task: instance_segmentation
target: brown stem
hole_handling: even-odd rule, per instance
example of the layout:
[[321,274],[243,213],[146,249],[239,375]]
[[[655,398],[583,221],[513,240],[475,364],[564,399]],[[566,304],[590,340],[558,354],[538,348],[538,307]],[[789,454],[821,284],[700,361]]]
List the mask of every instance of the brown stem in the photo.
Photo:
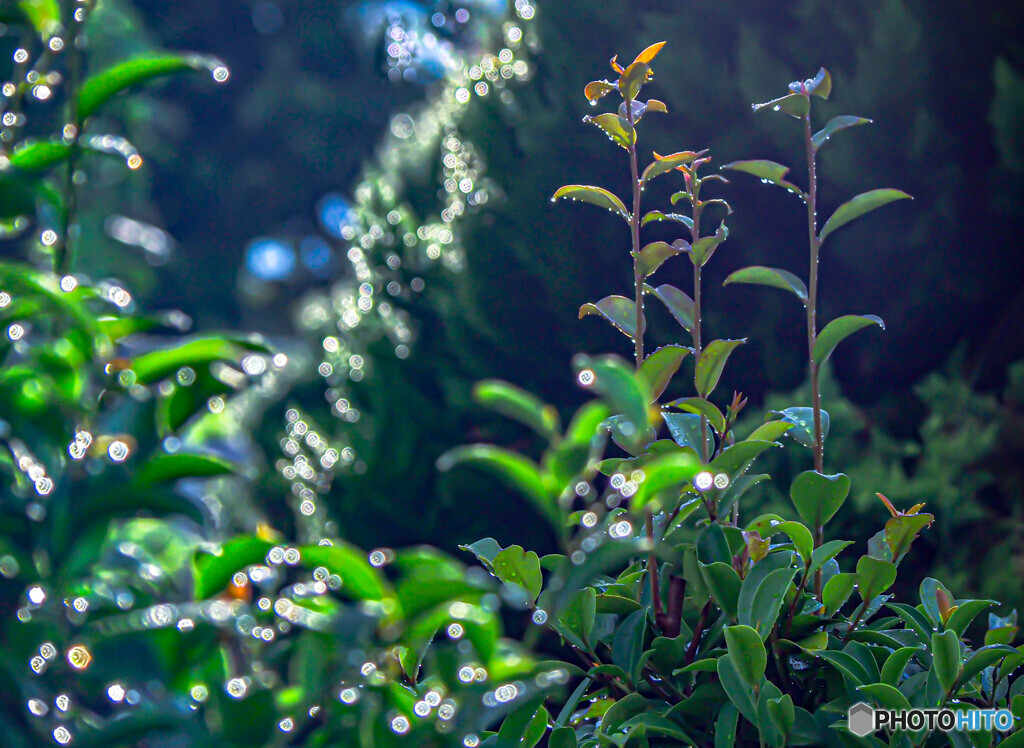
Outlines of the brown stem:
[[701,611],[701,615],[696,628],[692,639],[684,658],[684,662],[687,666],[693,662],[703,634],[708,622],[713,602],[709,599],[705,604]]
[[664,634],[667,638],[676,638],[680,633],[686,586],[686,580],[682,577],[671,575],[669,583],[669,594],[668,607],[663,628]]

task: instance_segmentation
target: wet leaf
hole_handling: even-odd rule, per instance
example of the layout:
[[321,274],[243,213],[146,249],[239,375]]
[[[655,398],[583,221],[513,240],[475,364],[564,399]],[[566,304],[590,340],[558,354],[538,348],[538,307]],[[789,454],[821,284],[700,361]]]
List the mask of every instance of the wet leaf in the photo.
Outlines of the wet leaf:
[[749,687],[753,688],[758,685],[764,675],[767,664],[767,653],[761,637],[754,628],[746,625],[727,626],[724,630],[725,639],[731,660],[737,671]]
[[634,63],[650,63],[664,46],[667,43],[663,41],[651,45],[646,48],[635,58]]
[[830,578],[822,590],[822,602],[824,606],[824,616],[830,617],[840,610],[853,594],[857,577],[854,573],[839,573]]
[[696,266],[704,266],[710,259],[719,245],[728,239],[729,232],[728,228],[723,219],[713,236],[703,237],[694,242],[690,254],[691,262]]
[[553,406],[547,405],[526,391],[500,380],[486,380],[475,384],[473,391],[473,397],[476,402],[507,417],[522,423],[540,435],[553,440],[559,435],[560,427],[558,412]]
[[737,614],[740,623],[754,627],[763,640],[773,627],[786,592],[796,572],[792,565],[793,554],[790,550],[772,553],[762,560],[753,565],[743,580],[737,605]]
[[920,645],[914,646],[903,647],[893,651],[887,658],[881,669],[881,681],[892,686],[898,686],[902,681],[902,677],[905,671],[907,665],[917,652],[921,651],[924,648]]
[[888,520],[885,525],[885,539],[887,544],[892,552],[892,557],[897,560],[910,549],[912,542],[918,537],[918,533],[923,529],[931,525],[935,519],[933,515],[925,513],[919,513],[910,515],[901,514]]
[[807,87],[807,92],[825,100],[829,98],[832,88],[832,79],[830,74],[826,69],[822,67]]
[[756,441],[748,439],[728,447],[712,460],[710,467],[713,472],[724,472],[734,480],[741,474],[746,471],[752,461],[761,454],[770,449],[781,447],[778,442],[770,441]]
[[812,356],[815,366],[821,367],[828,359],[838,344],[848,336],[859,330],[875,324],[885,330],[884,320],[875,315],[847,315],[831,321],[818,333],[812,352]]
[[[701,417],[693,413],[683,413],[663,412],[662,417],[674,442],[680,446],[691,448],[697,455],[702,453],[701,440]],[[704,437],[709,455],[714,447],[714,441],[710,429],[705,426]]]
[[625,118],[616,114],[606,113],[594,116],[586,116],[583,121],[593,124],[601,129],[614,143],[627,150],[636,143],[636,132]]
[[710,342],[702,352],[696,366],[695,383],[698,394],[705,399],[713,392],[718,383],[727,361],[732,352],[740,345],[746,343],[746,338],[735,340],[717,340]]
[[577,748],[578,744],[574,728],[569,727],[557,727],[552,732],[549,738],[548,744],[548,748]]
[[636,333],[636,310],[635,301],[622,296],[612,295],[594,303],[588,303],[581,306],[579,312],[579,318],[589,315],[601,316],[612,324],[624,334],[633,339]]
[[697,157],[697,153],[690,151],[684,151],[671,154],[667,156],[661,156],[655,153],[655,161],[645,168],[642,175],[642,180],[646,183],[658,176],[683,166],[688,165]]
[[642,61],[636,61],[628,66],[624,71],[618,81],[618,86],[620,93],[626,101],[635,99],[643,85],[653,78],[653,72],[648,64]]
[[653,439],[653,430],[649,424],[647,407],[649,403],[645,389],[636,375],[635,370],[618,357],[612,356],[591,357],[579,355],[574,358],[574,368],[578,374],[586,370],[590,372],[589,382],[582,383],[590,389],[602,395],[613,411],[619,413],[633,428],[633,433],[627,435],[633,443],[646,443]]
[[709,564],[701,564],[700,566],[704,582],[715,601],[732,620],[736,620],[738,600],[742,584],[738,575],[731,565],[723,562],[716,562]]
[[522,588],[527,594],[530,602],[534,602],[541,592],[542,580],[539,558],[534,551],[525,551],[521,546],[513,545],[499,552],[493,559],[492,564],[495,575],[504,583]]
[[1010,655],[1017,655],[1018,651],[1012,646],[998,644],[989,646],[984,646],[974,651],[963,665],[959,678],[959,683],[963,685],[968,683],[976,676],[987,668],[995,665]]
[[762,266],[750,266],[731,273],[724,281],[723,285],[734,283],[754,284],[778,288],[789,291],[798,297],[805,304],[807,300],[808,293],[804,282],[794,274],[782,269]]
[[690,245],[681,239],[669,244],[662,241],[658,241],[648,244],[642,248],[636,260],[636,271],[641,277],[645,278],[655,273],[665,261],[676,256],[690,251]]
[[612,662],[624,670],[632,683],[639,679],[644,638],[646,632],[648,608],[644,607],[628,615],[616,628],[612,641]]
[[688,332],[692,330],[693,320],[694,302],[687,294],[676,287],[669,284],[663,284],[655,288],[645,284],[644,292],[652,295],[659,299],[668,309],[679,324]]
[[770,527],[773,533],[784,533],[789,536],[798,553],[806,564],[808,562],[812,560],[812,554],[814,547],[813,538],[809,529],[802,524],[795,521],[785,521]]
[[951,691],[961,674],[962,667],[961,644],[955,631],[947,631],[931,634],[931,651],[933,659],[933,670],[943,691],[947,693]]
[[676,345],[667,345],[659,348],[646,356],[638,371],[637,376],[645,386],[652,403],[658,400],[673,377],[678,371],[683,360],[691,349]]
[[194,597],[200,600],[208,598],[226,588],[235,573],[251,565],[265,563],[267,554],[274,544],[267,540],[253,536],[237,536],[222,545],[219,554],[197,552],[193,560],[193,575]]
[[813,150],[817,152],[824,143],[834,134],[839,131],[853,127],[872,123],[872,120],[862,117],[847,115],[840,115],[830,119],[822,129],[813,134],[811,141]]
[[826,222],[819,235],[819,243],[824,243],[826,237],[836,230],[859,217],[878,208],[900,199],[912,199],[910,195],[900,190],[888,188],[881,188],[862,193],[841,205]]
[[585,96],[591,104],[595,104],[598,100],[613,91],[617,90],[617,85],[606,80],[590,81],[585,87],[584,92]]
[[574,643],[584,649],[590,646],[592,633],[596,616],[596,592],[593,587],[586,587],[573,596],[558,618],[558,622],[570,635],[570,642],[575,637]]
[[780,697],[768,699],[767,704],[767,710],[771,721],[781,734],[784,741],[787,739],[793,728],[796,715],[792,696],[787,693]]
[[755,112],[763,109],[768,108],[774,111],[781,111],[795,118],[800,119],[808,115],[810,110],[808,97],[798,93],[792,93],[782,97],[760,104],[753,104],[752,108]]
[[343,541],[334,540],[332,546],[310,545],[299,547],[301,562],[306,568],[325,567],[333,574],[337,574],[342,580],[341,593],[358,600],[382,601],[395,599],[395,594],[382,572],[370,564],[366,554],[361,550]]
[[703,398],[693,397],[673,401],[666,405],[682,410],[704,416],[715,431],[720,434],[725,431],[725,418],[715,405]]
[[552,199],[567,198],[573,200],[578,200],[598,206],[619,214],[627,223],[630,219],[629,213],[620,199],[612,193],[600,187],[583,185],[566,185],[557,190]]
[[838,540],[831,540],[814,549],[811,555],[811,565],[807,573],[812,574],[822,568],[826,562],[832,559],[847,547],[853,544],[852,541]]
[[790,496],[801,517],[808,526],[817,528],[826,525],[847,499],[850,487],[850,479],[844,474],[826,475],[813,471],[806,471],[797,476],[790,489]]
[[895,564],[868,556],[862,556],[858,561],[856,566],[857,590],[863,601],[867,602],[884,593],[895,581],[897,572]]
[[681,224],[692,230],[693,226],[693,221],[691,217],[680,214],[672,213],[667,214],[660,211],[651,211],[644,215],[641,221],[641,226],[645,226],[652,221],[673,221]]
[[904,694],[891,685],[884,683],[873,683],[860,686],[857,691],[868,696],[879,708],[895,710],[908,710],[912,708],[910,702]]
[[777,185],[801,197],[806,197],[801,189],[784,178],[790,172],[790,168],[773,161],[757,159],[758,160],[744,160],[731,162],[722,166],[721,168],[747,173],[759,178],[763,182]]
[[949,615],[945,622],[946,628],[954,631],[962,637],[970,624],[978,615],[989,608],[998,606],[1000,602],[993,600],[967,600],[959,603]]
[[223,64],[214,57],[192,54],[145,54],[116,64],[89,78],[82,84],[78,94],[76,111],[79,125],[105,103],[118,93],[160,77],[174,73],[223,68]]
[[747,440],[756,441],[775,441],[795,426],[788,421],[768,421],[755,429],[747,438]]
[[[813,447],[815,442],[813,415],[813,409],[806,407],[792,407],[781,411],[771,411],[771,415],[778,415],[783,422],[793,424],[793,427],[784,433],[806,447]],[[828,412],[821,410],[822,436],[823,441],[827,436],[829,431],[829,417]]]

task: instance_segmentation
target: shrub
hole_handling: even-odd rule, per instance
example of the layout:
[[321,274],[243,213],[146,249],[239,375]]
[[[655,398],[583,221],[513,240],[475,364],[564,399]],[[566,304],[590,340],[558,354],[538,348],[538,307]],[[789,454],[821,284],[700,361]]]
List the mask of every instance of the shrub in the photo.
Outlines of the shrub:
[[[815,133],[811,115],[813,101],[830,97],[833,80],[824,68],[812,79],[794,82],[784,96],[753,107],[787,114],[801,124],[807,163],[806,189],[788,180],[789,168],[768,160],[735,161],[723,167],[784,188],[807,206],[809,281],[783,269],[757,266],[734,271],[725,282],[772,286],[792,294],[806,308],[809,402],[776,410],[744,440],[732,430],[746,402],[738,392],[722,408],[711,400],[729,356],[745,340],[704,340],[702,269],[729,235],[724,217],[708,232],[705,211],[733,211],[727,202],[702,191],[724,177],[700,172],[711,161],[706,151],[679,151],[639,169],[636,124],[647,114],[666,113],[664,103],[637,98],[664,43],[648,47],[627,67],[610,61],[618,80],[590,82],[584,91],[591,104],[614,92],[623,99],[618,111],[586,118],[628,154],[632,194],[627,202],[599,186],[567,185],[553,195],[604,207],[629,225],[634,284],[632,297],[613,295],[582,307],[579,314],[601,316],[632,340],[634,366],[615,356],[578,356],[573,363],[581,385],[597,395],[562,432],[553,409],[505,382],[486,382],[477,387],[478,400],[528,425],[549,443],[539,462],[493,445],[457,448],[441,461],[443,470],[462,463],[489,470],[522,492],[551,524],[562,552],[541,558],[515,545],[503,549],[489,537],[467,547],[532,615],[531,642],[551,631],[586,672],[552,721],[539,696],[521,706],[530,719],[508,720],[484,745],[535,745],[541,737],[525,726],[551,722],[550,746],[733,745],[886,745],[847,720],[848,710],[860,701],[878,708],[1011,709],[1017,722],[1024,716],[1024,679],[1011,677],[1024,662],[1024,648],[1014,648],[1016,612],[976,622],[996,601],[959,599],[935,578],[921,581],[919,605],[895,600],[889,592],[915,539],[936,520],[919,504],[900,512],[880,493],[880,528],[861,556],[839,565],[851,542],[825,535],[850,493],[849,477],[824,471],[829,418],[821,403],[820,371],[838,344],[855,331],[884,324],[874,315],[847,315],[822,325],[817,318],[819,261],[826,238],[851,220],[909,195],[889,188],[869,190],[842,204],[819,229],[816,155],[834,134],[869,121],[852,115],[834,117]],[[741,520],[744,493],[771,476],[749,472],[759,455],[780,447],[783,436],[810,450],[813,468],[797,474],[788,491],[799,520],[769,513]],[[1024,733],[896,731],[887,736],[889,745],[1020,745]],[[647,295],[662,302],[688,335],[687,345],[671,344],[648,352],[645,339]],[[690,207],[686,213],[640,210],[645,188],[656,176],[682,171],[685,187],[670,200]],[[648,282],[663,263],[681,254],[691,259],[693,298],[675,286]],[[692,357],[694,395],[663,404],[658,400],[687,357]],[[686,231],[686,238],[641,246],[640,229],[652,221],[674,221]],[[620,456],[605,457],[609,439]]]

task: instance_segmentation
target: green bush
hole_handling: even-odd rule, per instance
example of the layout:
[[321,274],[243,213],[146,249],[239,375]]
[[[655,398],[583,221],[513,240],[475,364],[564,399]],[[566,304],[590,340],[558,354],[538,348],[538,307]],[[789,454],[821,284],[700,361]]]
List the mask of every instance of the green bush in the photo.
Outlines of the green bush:
[[[537,626],[527,639],[551,630],[588,671],[568,700],[560,703],[549,746],[716,745],[964,745],[1022,745],[1024,734],[894,730],[887,743],[847,723],[847,711],[860,701],[881,709],[1011,709],[1017,722],[1024,716],[1024,679],[1011,677],[1024,662],[1024,649],[1010,646],[1017,633],[1016,612],[974,622],[997,602],[958,598],[935,578],[921,580],[919,605],[900,602],[888,593],[913,543],[936,519],[919,504],[900,512],[880,493],[881,527],[845,572],[838,559],[853,542],[824,534],[851,492],[847,475],[825,473],[825,446],[831,420],[821,404],[821,369],[841,340],[864,327],[885,326],[875,315],[846,315],[823,325],[816,319],[821,248],[832,231],[907,194],[893,189],[874,189],[843,203],[819,229],[816,154],[834,134],[869,121],[852,115],[833,117],[816,133],[812,126],[812,102],[830,97],[833,80],[823,68],[815,78],[791,83],[788,94],[753,108],[780,111],[802,124],[808,187],[788,181],[789,168],[768,160],[735,161],[723,167],[784,188],[807,206],[809,282],[784,269],[756,266],[734,271],[725,282],[768,285],[791,293],[806,308],[809,402],[776,410],[743,440],[732,431],[745,400],[736,392],[724,409],[709,399],[738,340],[702,341],[702,269],[729,235],[724,218],[712,233],[701,231],[706,209],[733,211],[726,201],[701,194],[706,182],[724,177],[699,173],[710,160],[705,151],[684,151],[657,159],[640,172],[635,124],[649,112],[666,112],[662,102],[637,99],[662,44],[650,46],[625,68],[612,59],[618,80],[588,83],[584,93],[592,103],[613,92],[623,98],[617,112],[586,118],[628,153],[633,188],[630,204],[598,186],[568,185],[554,194],[604,207],[628,223],[635,282],[632,297],[614,295],[581,307],[579,316],[600,315],[632,340],[636,367],[615,356],[578,356],[574,362],[580,384],[601,398],[580,411],[563,436],[552,409],[510,385],[490,381],[476,390],[479,400],[530,426],[549,443],[539,462],[492,445],[458,448],[442,460],[441,468],[468,463],[493,472],[521,491],[552,524],[562,552],[541,559],[517,546],[502,549],[490,537],[467,546],[498,579],[519,594]],[[767,513],[739,521],[745,492],[772,476],[749,472],[759,455],[780,447],[783,436],[811,450],[813,467],[794,476],[788,492],[800,520]],[[645,295],[661,300],[690,337],[689,346],[669,345],[645,354]],[[650,179],[679,170],[685,185],[670,201],[690,206],[686,213],[641,212],[641,198]],[[684,253],[693,265],[693,298],[674,286],[647,282],[665,261]],[[694,396],[662,404],[658,400],[683,361],[692,354]],[[676,221],[689,238],[640,246],[640,228],[650,221]],[[535,745],[535,735],[503,728],[487,745]],[[538,721],[549,719],[544,704],[525,705]],[[626,456],[603,458],[608,438]],[[597,436],[580,441],[600,419]],[[670,438],[657,438],[663,423]]]

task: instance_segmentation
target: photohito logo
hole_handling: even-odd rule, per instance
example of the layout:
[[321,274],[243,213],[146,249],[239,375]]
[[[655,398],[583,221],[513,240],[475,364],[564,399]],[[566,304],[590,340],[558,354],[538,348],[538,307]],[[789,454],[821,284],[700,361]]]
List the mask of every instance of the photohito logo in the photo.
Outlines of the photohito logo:
[[972,731],[990,731],[994,729],[1003,732],[1009,731],[1013,727],[1014,717],[1008,709],[968,709],[964,710],[938,709],[884,710],[875,709],[865,702],[858,702],[848,709],[848,729],[856,736],[865,737],[877,731],[885,729],[915,731],[924,729],[948,732],[955,730]]

